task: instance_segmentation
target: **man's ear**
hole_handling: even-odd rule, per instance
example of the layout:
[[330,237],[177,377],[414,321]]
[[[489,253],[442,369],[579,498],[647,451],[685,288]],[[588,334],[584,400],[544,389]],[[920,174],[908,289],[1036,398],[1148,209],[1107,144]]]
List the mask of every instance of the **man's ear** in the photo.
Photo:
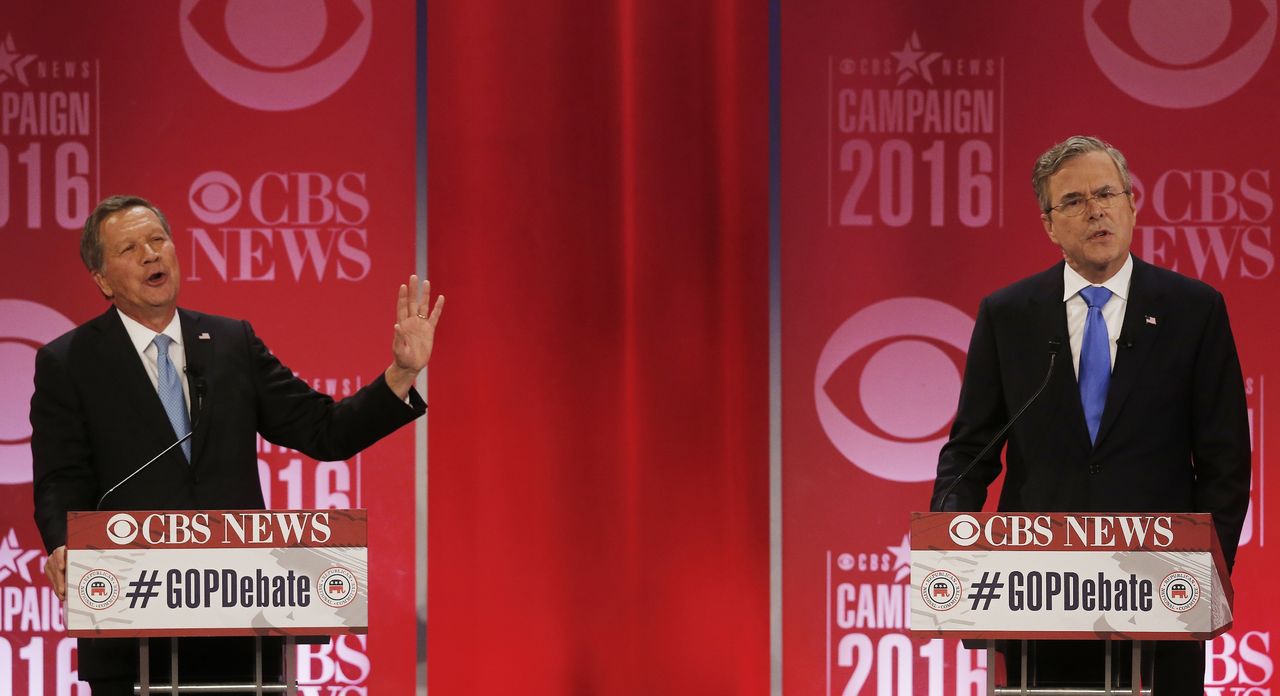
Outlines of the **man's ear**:
[[1059,246],[1053,227],[1052,220],[1049,213],[1043,213],[1041,216],[1042,224],[1047,235],[1054,244]]
[[100,272],[95,271],[91,273],[91,277],[105,298],[110,299],[113,297],[113,292],[109,284],[104,275]]

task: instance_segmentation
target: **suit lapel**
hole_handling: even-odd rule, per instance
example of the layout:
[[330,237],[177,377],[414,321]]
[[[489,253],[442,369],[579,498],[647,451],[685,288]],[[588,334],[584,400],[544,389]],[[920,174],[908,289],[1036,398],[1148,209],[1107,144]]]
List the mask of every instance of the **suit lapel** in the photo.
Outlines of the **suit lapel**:
[[[141,436],[150,440],[151,434],[173,433],[173,429],[165,413],[158,395],[116,310],[114,306],[94,321],[94,327],[101,335],[99,346],[104,374],[108,375],[107,379],[114,383],[115,391],[123,396],[123,401],[137,413]],[[169,443],[157,437],[151,447],[162,447]]]
[[1061,343],[1054,367],[1054,375],[1045,397],[1060,399],[1067,402],[1065,412],[1070,414],[1070,422],[1064,426],[1076,431],[1079,438],[1088,446],[1088,432],[1079,395],[1078,381],[1073,366],[1070,339],[1066,318],[1066,309],[1063,297],[1064,290],[1063,269],[1065,262],[1060,262],[1044,275],[1044,279],[1032,299],[1035,314],[1038,318],[1038,329],[1042,340],[1039,345],[1047,345],[1049,340],[1058,339]]
[[1159,318],[1161,307],[1159,289],[1152,286],[1153,278],[1148,265],[1135,257],[1128,300],[1116,357],[1105,406],[1098,433],[1097,442],[1101,443],[1116,420],[1145,365],[1149,363],[1147,357],[1157,339],[1159,331],[1158,324],[1149,323],[1147,317]]
[[[202,315],[179,308],[186,357],[188,386],[191,397],[191,414],[194,430],[192,440],[192,465],[198,461],[206,440],[209,429],[207,423],[210,410],[212,385],[213,381],[210,377],[212,342],[212,338],[202,320]],[[202,386],[204,396],[201,397],[198,385]]]

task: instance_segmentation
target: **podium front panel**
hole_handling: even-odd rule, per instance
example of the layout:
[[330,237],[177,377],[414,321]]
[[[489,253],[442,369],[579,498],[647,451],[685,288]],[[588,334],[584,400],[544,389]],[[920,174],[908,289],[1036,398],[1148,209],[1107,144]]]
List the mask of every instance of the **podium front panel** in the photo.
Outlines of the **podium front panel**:
[[292,510],[284,511],[152,511],[71,513],[68,526],[67,633],[76,636],[111,637],[158,635],[325,635],[368,632],[368,565],[365,510]]
[[923,513],[912,516],[911,631],[921,634],[964,638],[1075,639],[1114,638],[1206,640],[1228,629],[1232,620],[1230,591],[1208,515]]

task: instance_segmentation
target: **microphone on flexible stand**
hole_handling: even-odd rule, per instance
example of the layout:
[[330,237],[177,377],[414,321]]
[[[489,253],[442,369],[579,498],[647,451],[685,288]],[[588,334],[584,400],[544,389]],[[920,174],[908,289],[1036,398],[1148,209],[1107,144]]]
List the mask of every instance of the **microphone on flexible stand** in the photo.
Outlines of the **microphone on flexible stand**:
[[195,414],[191,431],[195,432],[195,423],[198,423],[203,413],[203,404],[207,390],[207,385],[203,375],[203,369],[200,365],[190,364],[185,367],[183,371],[187,373],[192,394],[192,398]]
[[973,459],[969,464],[952,482],[939,499],[939,511],[946,511],[946,504],[947,500],[960,481],[969,474],[979,461],[1000,441],[1034,401],[1038,398],[1047,386],[1052,376],[1058,354],[1062,346],[1061,338],[1055,337],[1049,340],[1048,344],[1049,358],[1049,365],[1042,382],[1039,387],[1012,417]]
[[207,385],[202,375],[202,368],[194,365],[190,365],[183,369],[188,375],[192,396],[192,402],[195,407],[195,416],[190,431],[168,446],[109,489],[102,495],[96,505],[94,510],[102,510],[102,505],[106,498],[134,477],[175,448],[192,438],[204,412],[203,404],[207,389]]

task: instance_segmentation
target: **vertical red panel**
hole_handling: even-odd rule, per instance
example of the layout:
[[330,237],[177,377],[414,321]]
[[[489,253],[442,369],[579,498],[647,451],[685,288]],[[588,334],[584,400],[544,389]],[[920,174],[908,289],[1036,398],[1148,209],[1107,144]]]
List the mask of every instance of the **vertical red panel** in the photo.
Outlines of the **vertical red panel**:
[[429,562],[430,689],[443,693],[763,693],[767,688],[767,150],[766,9],[745,3],[433,2],[429,8],[429,248],[433,279],[450,293],[449,344],[433,363]]
[[[27,466],[26,480],[0,485],[5,514],[0,529],[20,551],[21,571],[0,577],[3,592],[43,598],[39,561],[26,555],[41,545],[32,521],[26,409],[35,348],[65,329],[106,309],[77,257],[79,227],[97,199],[116,192],[147,196],[169,216],[182,266],[181,306],[249,319],[275,353],[313,386],[341,397],[376,377],[388,364],[396,287],[414,270],[414,7],[412,3],[359,0],[264,4],[201,0],[157,4],[120,1],[89,4],[66,2],[8,3],[0,11],[0,112],[0,235],[7,252],[0,256],[0,347],[5,381],[0,463],[7,475]],[[263,444],[259,467],[273,507],[369,507],[372,576],[371,637],[307,651],[299,673],[304,683],[396,693],[411,688],[414,678],[413,556],[413,435],[407,428],[348,462],[321,463]],[[69,645],[48,621],[29,632],[17,612],[7,612],[0,665],[12,654],[14,693],[57,693],[57,680],[73,666]],[[30,675],[28,665],[44,674],[43,688]]]
[[1137,181],[1138,222],[1132,251],[1146,260],[1204,280],[1225,293],[1243,365],[1254,433],[1254,488],[1236,571],[1236,629],[1210,644],[1210,686],[1239,690],[1274,683],[1272,632],[1277,616],[1267,590],[1276,525],[1267,519],[1266,442],[1280,426],[1265,409],[1271,348],[1278,337],[1270,309],[1276,298],[1274,164],[1280,145],[1270,126],[1276,109],[1276,2],[1257,0],[1188,4],[1176,11],[1161,3],[1094,1],[1079,3],[970,3],[960,7],[914,2],[784,4],[782,22],[782,162],[783,662],[786,693],[969,693],[981,671],[961,666],[955,644],[909,642],[903,621],[906,515],[927,507],[937,452],[953,416],[969,331],[981,297],[1062,258],[1043,233],[1030,184],[1031,164],[1044,149],[1074,133],[1097,134],[1125,151]]

